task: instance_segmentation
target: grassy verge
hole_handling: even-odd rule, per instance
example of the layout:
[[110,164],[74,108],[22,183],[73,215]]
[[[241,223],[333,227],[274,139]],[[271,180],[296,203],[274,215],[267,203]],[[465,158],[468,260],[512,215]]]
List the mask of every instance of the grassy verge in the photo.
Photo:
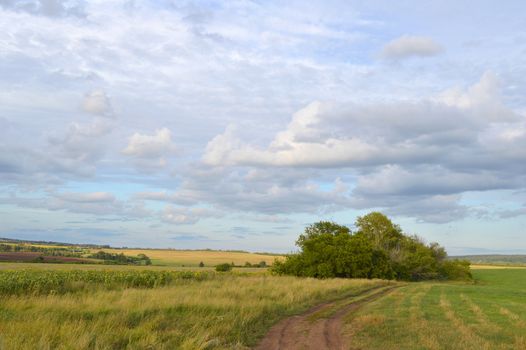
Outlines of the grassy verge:
[[[94,288],[73,289],[62,294],[18,295],[0,294],[0,348],[5,349],[212,349],[244,349],[253,344],[278,320],[316,304],[349,293],[356,293],[387,282],[376,280],[320,280],[270,276],[265,274],[212,274],[214,277],[201,279],[181,279],[174,283],[161,284],[139,288],[125,283],[113,283],[111,290],[96,287],[99,283],[90,284]],[[43,272],[35,269],[36,274]]]
[[353,347],[360,349],[474,349],[526,349],[526,269],[473,270],[476,282],[472,284],[436,283],[412,283],[393,291],[388,296],[366,305],[358,312],[353,315],[346,326],[346,330],[352,337]]

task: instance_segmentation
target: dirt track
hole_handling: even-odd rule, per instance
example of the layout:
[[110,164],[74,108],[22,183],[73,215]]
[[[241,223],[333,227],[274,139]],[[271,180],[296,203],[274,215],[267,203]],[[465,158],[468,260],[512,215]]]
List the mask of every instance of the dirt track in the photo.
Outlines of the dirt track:
[[345,299],[322,304],[314,307],[302,314],[290,317],[281,321],[271,328],[265,337],[254,350],[332,350],[349,349],[350,345],[349,339],[342,336],[342,328],[344,317],[349,313],[357,309],[362,305],[379,298],[395,288],[397,286],[390,286],[382,288],[377,288],[366,291],[359,295],[350,296],[348,299],[353,299],[364,296],[357,301],[345,303]]

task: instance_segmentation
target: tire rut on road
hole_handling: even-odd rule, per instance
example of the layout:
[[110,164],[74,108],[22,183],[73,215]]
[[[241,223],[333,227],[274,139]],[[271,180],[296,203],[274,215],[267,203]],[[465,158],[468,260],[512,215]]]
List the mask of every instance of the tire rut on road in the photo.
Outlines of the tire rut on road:
[[[366,303],[371,302],[383,296],[398,286],[382,286],[366,290],[359,294],[318,305],[308,310],[302,314],[293,316],[283,320],[274,325],[254,350],[340,350],[349,348],[348,340],[342,337],[342,329],[343,321],[346,315],[356,310]],[[335,312],[326,317],[313,318],[316,313],[330,312],[332,307],[337,307],[342,300],[350,299],[361,298],[357,300],[347,303],[342,306]]]

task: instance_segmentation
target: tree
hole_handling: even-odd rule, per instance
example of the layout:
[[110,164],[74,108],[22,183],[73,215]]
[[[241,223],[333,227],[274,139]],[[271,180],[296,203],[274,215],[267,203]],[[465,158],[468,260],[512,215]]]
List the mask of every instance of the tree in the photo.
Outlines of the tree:
[[202,261],[199,263],[199,267],[204,267],[205,266],[203,262]]
[[272,271],[279,273],[310,277],[324,278],[339,277],[368,277],[372,268],[373,249],[371,243],[362,235],[352,235],[348,228],[332,222],[322,221],[309,226],[305,229],[305,233],[298,238],[297,243],[301,250],[300,254],[289,255],[284,262],[276,261],[273,266]]
[[304,233],[300,235],[296,243],[300,249],[298,253],[288,255],[284,261],[276,260],[270,271],[277,274],[286,274],[306,277],[327,278],[337,277],[356,278],[375,278],[409,280],[446,279],[462,279],[471,278],[468,262],[446,260],[447,255],[443,247],[434,242],[427,246],[419,237],[405,235],[399,226],[395,224],[384,214],[377,212],[373,212],[362,217],[358,217],[356,223],[357,230],[354,234],[346,227],[332,222],[322,221],[311,225],[306,228]]
[[394,253],[399,252],[401,242],[403,239],[403,234],[401,228],[395,224],[385,215],[379,212],[372,212],[364,216],[357,218],[355,225],[358,229],[358,231],[371,241],[375,249],[380,249]]

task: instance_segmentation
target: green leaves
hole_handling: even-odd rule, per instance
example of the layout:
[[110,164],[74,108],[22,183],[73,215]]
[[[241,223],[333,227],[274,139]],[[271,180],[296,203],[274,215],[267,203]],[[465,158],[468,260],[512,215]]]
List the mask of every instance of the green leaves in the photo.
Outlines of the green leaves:
[[431,243],[428,247],[419,237],[405,235],[399,226],[391,222],[389,218],[380,212],[373,212],[362,217],[358,217],[356,223],[358,231],[353,234],[349,228],[332,222],[322,221],[313,224],[307,227],[297,240],[297,245],[301,249],[300,253],[289,255],[284,262],[275,262],[271,271],[277,274],[283,274],[307,277],[326,278],[342,277],[347,278],[373,278],[409,280],[446,279],[463,279],[470,278],[469,265],[462,262],[446,261],[446,251],[437,243]]

